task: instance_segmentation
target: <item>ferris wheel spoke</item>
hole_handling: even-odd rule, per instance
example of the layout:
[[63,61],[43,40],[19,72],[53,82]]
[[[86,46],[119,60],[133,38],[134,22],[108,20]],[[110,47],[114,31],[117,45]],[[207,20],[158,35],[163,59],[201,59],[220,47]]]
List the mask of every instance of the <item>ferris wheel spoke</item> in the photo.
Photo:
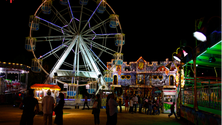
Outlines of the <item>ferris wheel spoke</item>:
[[95,36],[93,35],[100,36],[106,36],[117,35],[121,33],[105,33],[103,34],[92,34],[82,35],[85,36]]
[[99,28],[102,26],[104,26],[102,25],[106,23],[111,19],[109,18],[108,18],[104,20],[92,27],[89,25],[89,29],[85,30],[82,34],[84,35],[89,33],[90,32]]
[[65,40],[63,41],[67,40],[71,40],[71,38],[66,38],[60,39],[62,38],[59,38],[55,39],[51,39],[39,40],[35,41],[37,42],[41,42],[54,41],[62,41]]
[[[73,65],[69,63],[65,62],[63,62],[64,65],[71,68],[73,67]],[[55,51],[54,53],[52,53],[58,60],[59,58],[59,57],[56,53]],[[50,43],[49,41],[50,47],[52,49],[51,41]],[[67,45],[63,44],[65,47],[69,47]]]
[[95,34],[94,36],[90,36],[86,37],[85,38],[93,40],[96,39],[113,39],[117,37],[113,36],[98,36],[98,38]]
[[[64,65],[70,68],[73,68],[73,65],[69,63],[65,62],[63,62],[63,66]],[[59,59],[59,57],[56,53],[52,54],[58,59]]]
[[80,18],[79,22],[78,33],[80,30],[82,19],[83,7],[83,3],[81,7]]
[[[41,39],[42,38],[43,40],[43,38],[47,39],[54,38],[61,38],[65,36],[63,35],[59,35],[57,36],[44,36],[36,37],[34,38]],[[73,35],[67,35],[64,37],[73,37]]]
[[73,34],[73,33],[64,29],[60,29],[55,27],[50,26],[49,24],[47,25],[41,22],[39,22],[40,24],[45,26],[56,31],[62,33],[63,35],[65,30],[66,32],[65,33],[69,35],[71,35],[67,33],[69,33]]
[[100,70],[97,65],[96,66],[94,59],[93,61],[92,53],[91,55],[87,47],[87,46],[83,40],[84,39],[80,38],[80,42],[81,40],[80,44],[80,48],[81,52],[85,53],[83,54],[86,59],[86,60],[88,63],[92,71],[96,71],[95,72],[97,76],[102,73],[100,71]]
[[80,33],[82,33],[87,25],[88,25],[89,22],[95,13],[102,2],[104,0],[101,0],[99,4],[98,4],[96,8],[90,17],[87,22],[84,26]]
[[107,37],[110,36],[114,36],[119,34],[121,33],[106,33],[104,34],[91,34],[83,35],[84,37],[89,38],[92,40],[97,39],[111,38],[116,38],[114,37]]
[[37,16],[34,16],[37,18],[45,22],[47,22],[47,23],[59,28],[62,29],[62,27],[55,24],[51,22]]
[[75,18],[70,4],[69,0],[67,0],[69,9],[67,10],[69,10],[71,15],[70,14],[71,18],[71,21],[69,22],[72,22],[74,29],[75,32],[79,31],[78,30],[75,22]]
[[70,40],[65,43],[60,45],[48,52],[44,54],[40,57],[37,59],[44,59],[50,56],[63,48],[67,46],[64,45],[69,45],[71,40]]
[[[88,49],[93,53],[91,54],[95,56],[95,60],[100,60],[98,61],[100,62],[96,61],[100,66],[103,70],[106,70],[102,67],[104,66],[105,68],[106,66],[95,53],[92,49],[88,47]],[[103,66],[100,65],[99,62],[103,64]]]
[[73,11],[72,10],[69,0],[67,0],[69,7],[72,18],[73,20],[74,18]]
[[60,36],[62,35],[58,36],[48,36],[34,37],[38,40],[35,42],[40,42],[53,41],[61,41],[70,40],[74,37],[72,35]]
[[82,39],[84,39],[88,41],[88,42],[85,43],[88,44],[88,45],[100,50],[109,54],[112,55],[115,53],[117,53],[117,51],[115,51],[107,47],[97,43],[91,40],[89,40],[85,38]]
[[63,62],[63,66],[64,65],[70,68],[73,68],[73,65],[69,63],[65,62]]
[[76,31],[73,29],[74,28],[70,26],[71,21],[69,22],[65,19],[61,13],[52,5],[53,9],[57,12],[54,12],[52,9],[52,12],[56,15],[54,16],[58,17],[58,19],[62,22],[64,26],[62,27],[67,27],[68,29],[72,29],[74,33]]
[[50,26],[45,24],[41,22],[39,22],[40,24],[50,28],[51,29],[52,29],[58,32],[63,33],[61,29]]
[[[47,23],[52,25],[53,26],[55,27],[52,27],[48,25],[44,25],[46,26],[57,31],[59,31],[55,29],[57,28],[53,28],[56,27],[60,29],[63,34],[64,34],[64,31],[68,32],[72,34],[74,33],[72,32],[67,30],[62,27],[55,24],[49,21],[44,19],[37,16],[34,16],[37,18]],[[44,23],[39,22],[42,24]]]

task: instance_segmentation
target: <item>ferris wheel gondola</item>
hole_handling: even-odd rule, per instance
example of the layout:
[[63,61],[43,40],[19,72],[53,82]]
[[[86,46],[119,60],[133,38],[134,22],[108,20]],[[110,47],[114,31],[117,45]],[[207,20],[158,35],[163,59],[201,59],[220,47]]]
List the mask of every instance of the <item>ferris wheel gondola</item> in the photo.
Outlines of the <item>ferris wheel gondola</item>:
[[[61,76],[72,77],[71,83],[74,83],[76,77],[80,77],[100,82],[100,89],[108,89],[106,83],[111,82],[111,78],[107,78],[109,72],[105,72],[108,74],[102,75],[101,70],[107,70],[107,68],[100,58],[104,54],[112,55],[115,59],[114,65],[108,70],[111,70],[115,65],[119,65],[122,61],[122,47],[125,43],[125,34],[123,34],[120,22],[119,17],[111,7],[105,0],[101,0],[93,1],[96,3],[94,7],[90,6],[88,9],[89,0],[79,0],[79,6],[71,6],[75,1],[70,2],[69,0],[60,0],[59,6],[55,4],[52,0],[43,0],[43,2],[38,8],[34,14],[30,16],[29,24],[30,30],[29,37],[26,38],[26,44],[25,44],[27,51],[32,51],[34,57],[31,70],[35,72],[39,72],[42,70],[48,75],[50,79],[55,79],[59,82],[65,84],[70,84],[67,82],[54,76],[55,74],[59,74]],[[45,70],[42,65],[43,61],[55,56],[56,61],[50,72]],[[34,32],[39,32],[44,33],[40,28],[49,29],[48,34],[39,36]],[[116,50],[108,44],[109,39],[114,39],[113,45],[115,45]],[[41,56],[38,57],[39,52]],[[66,65],[66,68],[62,67]]]

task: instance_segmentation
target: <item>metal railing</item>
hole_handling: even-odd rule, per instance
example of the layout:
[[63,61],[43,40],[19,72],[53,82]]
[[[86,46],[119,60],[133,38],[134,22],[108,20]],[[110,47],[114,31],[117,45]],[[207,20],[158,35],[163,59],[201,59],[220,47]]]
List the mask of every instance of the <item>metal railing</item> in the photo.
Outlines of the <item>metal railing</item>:
[[[202,81],[198,80],[197,83],[197,100],[198,106],[200,106],[214,109],[219,110],[221,110],[221,81]],[[191,81],[191,83],[189,84],[185,84],[185,87],[181,90],[182,92],[182,104],[189,104],[193,105],[194,103],[194,86]]]

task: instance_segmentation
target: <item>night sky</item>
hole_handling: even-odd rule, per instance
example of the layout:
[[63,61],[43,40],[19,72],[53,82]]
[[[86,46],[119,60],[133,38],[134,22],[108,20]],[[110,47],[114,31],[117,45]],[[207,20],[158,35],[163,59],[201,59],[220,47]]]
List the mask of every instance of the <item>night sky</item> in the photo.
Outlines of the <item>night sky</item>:
[[[198,19],[202,17],[219,16],[221,15],[221,0],[210,0],[206,1],[198,0],[191,0],[187,1],[177,0],[170,1],[162,0],[142,1],[126,0],[109,0],[107,1],[119,16],[120,21],[123,31],[126,35],[125,45],[123,46],[124,60],[128,62],[137,60],[141,56],[147,61],[165,61],[166,57],[172,60],[172,54],[180,45],[180,40],[186,40],[191,47],[195,45],[193,36],[195,19]],[[1,0],[1,37],[1,47],[0,52],[1,54],[0,61],[20,63],[31,65],[32,53],[26,51],[24,46],[25,42],[25,37],[29,36],[29,26],[28,28],[29,15],[33,15],[35,11],[41,3],[42,0],[15,0],[11,3],[5,0]],[[111,59],[102,55],[101,59],[105,63]],[[59,2],[59,0],[55,0],[54,2]],[[89,4],[85,7],[92,5]]]

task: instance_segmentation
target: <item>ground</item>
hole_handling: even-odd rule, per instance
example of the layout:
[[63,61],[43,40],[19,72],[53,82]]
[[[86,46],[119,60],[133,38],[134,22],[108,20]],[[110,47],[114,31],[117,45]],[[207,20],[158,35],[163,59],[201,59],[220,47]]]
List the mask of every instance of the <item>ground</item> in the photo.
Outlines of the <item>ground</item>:
[[[143,113],[135,113],[133,114],[124,112],[124,107],[123,109],[123,113],[118,113],[118,118],[117,125],[167,125],[187,125],[188,123],[187,121],[178,119],[177,121],[173,115],[169,118],[168,119],[168,114],[152,115],[147,115]],[[81,109],[82,107],[79,109],[75,109],[74,107],[68,107],[66,106],[64,110],[64,118],[63,116],[64,121],[64,125],[94,125],[94,119],[91,108],[90,110],[87,109],[83,110]],[[19,122],[22,114],[22,110],[19,109],[10,105],[0,105],[0,124],[3,125],[19,125]],[[106,125],[106,121],[107,119],[105,109],[101,109],[100,118],[100,125]],[[43,123],[43,116],[41,115],[36,115],[34,118],[34,125],[42,125]],[[56,117],[53,117],[53,122],[55,118]]]

